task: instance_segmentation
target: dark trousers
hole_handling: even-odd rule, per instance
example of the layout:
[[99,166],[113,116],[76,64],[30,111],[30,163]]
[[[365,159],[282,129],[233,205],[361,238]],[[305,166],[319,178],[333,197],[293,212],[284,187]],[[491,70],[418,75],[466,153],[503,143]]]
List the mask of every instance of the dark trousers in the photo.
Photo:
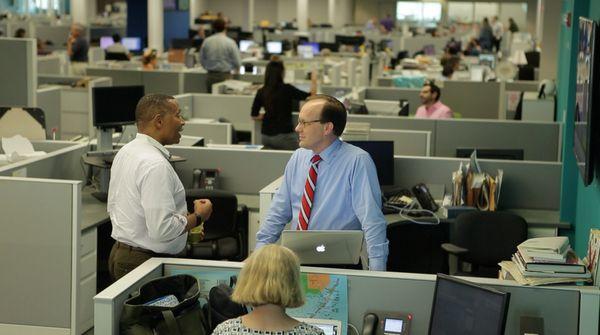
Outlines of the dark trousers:
[[208,71],[207,75],[206,84],[208,92],[208,93],[212,93],[212,85],[232,78],[232,77],[231,73],[223,72]]
[[142,249],[144,248],[133,247],[121,242],[116,241],[111,250],[108,262],[108,267],[110,276],[113,281],[116,281],[152,257],[181,257],[185,256],[185,249],[180,254],[174,255],[156,253],[150,250]]
[[500,46],[502,39],[503,38],[496,39],[495,37],[493,41],[493,46],[496,52],[499,51],[500,51]]

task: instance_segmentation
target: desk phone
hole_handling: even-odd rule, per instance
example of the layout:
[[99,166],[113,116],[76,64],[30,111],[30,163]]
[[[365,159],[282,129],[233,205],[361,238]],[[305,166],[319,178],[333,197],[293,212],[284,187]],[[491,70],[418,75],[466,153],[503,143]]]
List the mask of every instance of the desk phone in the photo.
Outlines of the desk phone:
[[412,318],[412,314],[408,314],[388,311],[369,311],[364,315],[363,324],[361,335],[409,335],[410,325]]

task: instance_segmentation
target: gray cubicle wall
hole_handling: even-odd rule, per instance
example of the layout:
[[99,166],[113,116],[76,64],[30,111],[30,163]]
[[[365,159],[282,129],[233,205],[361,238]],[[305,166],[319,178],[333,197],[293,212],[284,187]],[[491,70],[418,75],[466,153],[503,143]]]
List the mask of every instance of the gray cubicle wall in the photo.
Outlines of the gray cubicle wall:
[[143,73],[141,70],[129,69],[111,69],[103,68],[88,67],[86,70],[86,75],[91,76],[97,76],[108,77],[112,78],[113,86],[122,86],[143,85]]
[[[524,149],[524,160],[541,161],[561,161],[561,124],[556,122],[536,122],[530,121],[458,119],[445,120],[423,119],[417,119],[409,117],[378,116],[368,115],[358,115],[350,114],[347,122],[366,122],[371,124],[371,128],[380,129],[430,131],[431,135],[431,155],[438,157],[456,157],[456,148],[469,148],[474,147],[484,149]],[[297,122],[298,113],[293,113],[293,122]]]
[[61,74],[62,63],[61,55],[47,55],[45,56],[37,56],[37,69],[39,74],[54,74],[58,75]]
[[500,82],[494,82],[455,81],[445,81],[441,94],[441,101],[452,109],[453,111],[461,114],[463,118],[494,119],[504,119],[505,111],[500,109]]
[[209,93],[206,85],[207,72],[198,72],[195,71],[191,72],[183,72],[183,93]]
[[37,107],[41,108],[44,111],[46,127],[46,138],[52,139],[52,130],[56,128],[56,133],[55,135],[57,139],[61,138],[62,127],[60,126],[61,120],[61,92],[62,88],[58,86],[42,88],[37,90]]
[[[52,44],[50,48],[52,50],[62,50],[66,49],[66,44],[68,37],[70,33],[70,25],[58,26],[40,25],[36,27],[36,37],[44,41],[50,41]],[[86,36],[88,33],[87,28],[86,30]]]
[[183,72],[162,70],[160,71],[142,71],[142,82],[144,86],[146,94],[151,93],[159,93],[171,95],[175,95],[184,93],[183,89],[184,85],[183,76]]
[[380,129],[370,129],[369,140],[376,141],[393,141],[394,145],[394,155],[399,156],[431,156],[431,132],[427,131],[400,130]]
[[0,55],[2,55],[2,61],[0,61],[0,72],[2,75],[2,80],[0,80],[0,106],[10,106],[29,107],[36,106],[37,70],[36,40],[31,38],[16,39],[16,38],[0,38]]
[[79,280],[77,275],[72,275],[72,267],[77,258],[79,247],[78,240],[71,238],[79,234],[79,223],[81,198],[80,194],[81,181],[61,181],[27,178],[0,177],[0,193],[2,218],[0,226],[0,264],[3,274],[0,278],[0,311],[0,333],[57,334],[77,334],[75,322],[75,304],[78,296],[77,289],[73,289],[71,282]]
[[[505,161],[501,160],[486,160],[480,159],[480,165],[483,171],[495,176],[498,170],[502,169],[504,174],[499,202],[499,208],[520,209],[530,209],[551,210],[555,211],[559,209],[561,189],[560,185],[562,166],[560,162]],[[424,182],[434,184],[445,184],[446,193],[452,193],[451,175],[453,171],[457,171],[461,161],[465,164],[469,161],[465,159],[429,157],[425,158],[417,157],[397,157],[395,159],[395,175],[394,179],[397,186],[408,188],[419,182]]]
[[86,175],[81,158],[83,154],[88,151],[88,145],[84,143],[79,143],[64,141],[32,141],[33,146],[35,151],[45,151],[48,155],[28,159],[0,167],[0,176],[11,176],[14,174],[20,175],[25,173],[27,177],[38,178],[63,179],[74,179],[82,181],[86,181]]
[[232,133],[233,135],[232,125],[229,123],[197,123],[192,120],[188,120],[183,128],[182,135],[194,136],[204,138],[205,144],[232,144]]
[[221,188],[240,194],[251,194],[258,195],[260,190],[275,179],[283,174],[286,164],[293,152],[289,151],[261,150],[227,149],[220,149],[197,147],[190,147],[168,146],[170,153],[186,158],[186,162],[176,163],[174,166],[185,188],[191,187],[193,170],[197,168],[206,169],[220,169],[219,180]]
[[[348,321],[360,330],[365,312],[372,310],[395,311],[412,315],[410,334],[427,334],[435,284],[435,275],[372,272],[364,271],[302,267],[302,273],[318,273],[328,275],[340,275],[346,278],[348,286]],[[519,334],[521,315],[543,317],[546,334],[561,335],[591,334],[598,331],[598,294],[574,287],[561,288],[543,287],[528,287],[515,285],[514,282],[480,278],[468,278],[470,280],[511,294],[504,335]],[[135,270],[126,279],[122,279],[95,297],[95,329],[107,335],[117,334],[123,301],[144,283],[159,276],[183,273],[189,273],[200,276],[205,273],[209,275],[224,271],[237,273],[242,264],[238,263],[175,259],[152,259]],[[584,315],[580,320],[580,309],[587,306],[596,310],[596,315]],[[589,300],[590,304],[584,304],[581,300]]]
[[561,124],[552,122],[530,122],[495,120],[484,121],[480,120],[435,120],[435,156],[442,157],[456,157],[456,148],[504,149],[524,149],[524,159],[528,161],[561,161]]
[[508,91],[516,91],[527,92],[534,91],[532,92],[538,91],[539,85],[539,81],[514,81],[510,82],[506,82],[505,85],[505,90]]

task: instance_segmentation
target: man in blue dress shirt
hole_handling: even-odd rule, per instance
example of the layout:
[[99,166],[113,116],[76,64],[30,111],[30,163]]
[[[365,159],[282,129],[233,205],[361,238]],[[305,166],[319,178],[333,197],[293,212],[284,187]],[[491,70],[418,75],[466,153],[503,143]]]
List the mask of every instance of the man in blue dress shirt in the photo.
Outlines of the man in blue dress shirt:
[[285,225],[291,221],[291,229],[328,230],[363,230],[367,246],[370,270],[385,271],[388,253],[388,241],[386,235],[386,222],[381,210],[381,193],[374,163],[368,153],[339,139],[346,125],[346,111],[344,105],[334,98],[326,95],[317,95],[307,99],[301,110],[295,131],[299,134],[299,149],[294,152],[285,169],[283,181],[275,195],[268,213],[257,234],[257,248],[278,240]]

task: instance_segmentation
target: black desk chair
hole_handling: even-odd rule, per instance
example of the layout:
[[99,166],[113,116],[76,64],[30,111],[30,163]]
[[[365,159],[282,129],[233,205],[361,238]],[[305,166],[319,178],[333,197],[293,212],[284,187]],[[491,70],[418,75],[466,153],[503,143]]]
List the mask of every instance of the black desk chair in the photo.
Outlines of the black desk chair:
[[448,256],[440,247],[443,243],[448,242],[448,232],[449,226],[447,222],[442,222],[438,225],[421,225],[409,222],[397,222],[387,225],[387,236],[389,243],[389,254],[387,264],[387,271],[391,271],[417,273],[428,273],[432,274],[441,273],[448,273]]
[[128,55],[126,53],[116,52],[105,52],[105,60],[125,61],[129,61],[130,60]]
[[213,211],[211,217],[204,223],[205,237],[203,241],[192,243],[188,243],[188,257],[200,259],[229,260],[241,261],[246,258],[248,251],[247,243],[248,235],[248,208],[244,205],[238,206],[237,199],[234,193],[220,190],[191,189],[186,191],[186,199],[189,212],[193,212],[193,200],[204,198],[210,199],[213,205]]
[[[470,212],[461,214],[450,227],[449,234],[449,243],[442,244],[442,249],[449,254],[454,255],[458,258],[458,275],[497,278],[499,269],[498,262],[505,260],[510,260],[512,255],[517,249],[517,245],[527,239],[527,223],[523,218],[517,215],[505,212]],[[471,269],[467,272],[462,272],[464,263],[470,263]]]

